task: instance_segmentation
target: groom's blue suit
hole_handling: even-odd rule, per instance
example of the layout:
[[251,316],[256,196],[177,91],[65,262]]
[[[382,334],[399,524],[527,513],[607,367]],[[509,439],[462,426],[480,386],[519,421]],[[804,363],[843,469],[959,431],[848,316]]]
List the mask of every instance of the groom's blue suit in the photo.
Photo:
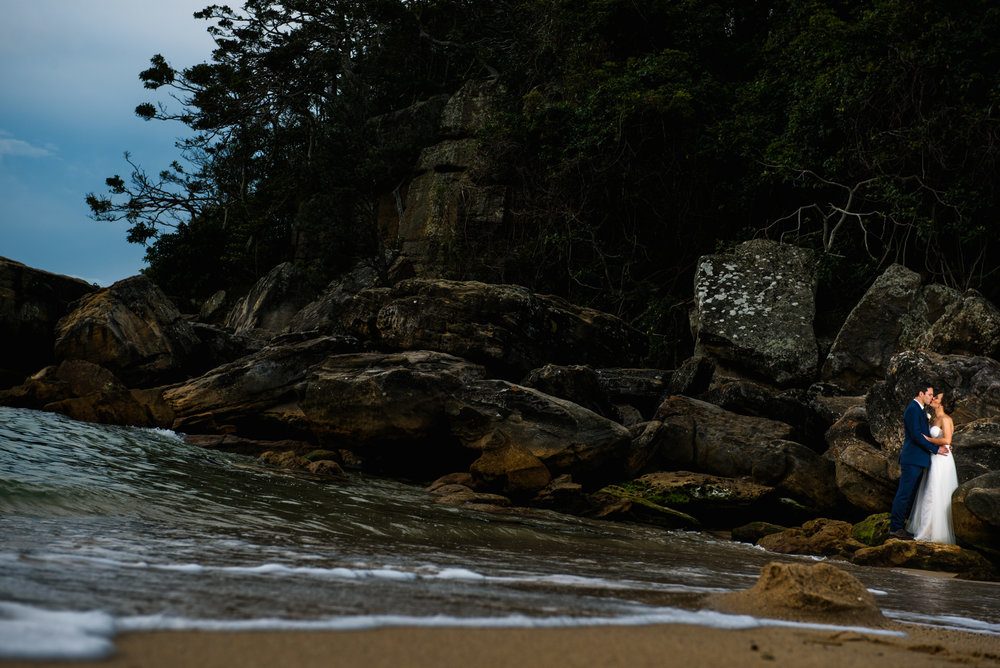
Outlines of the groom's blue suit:
[[900,455],[901,473],[898,489],[892,505],[890,516],[890,531],[902,529],[910,513],[917,488],[924,472],[930,464],[931,455],[937,453],[938,446],[926,440],[925,436],[930,436],[928,419],[924,407],[914,399],[905,409],[903,418],[904,428],[904,440]]

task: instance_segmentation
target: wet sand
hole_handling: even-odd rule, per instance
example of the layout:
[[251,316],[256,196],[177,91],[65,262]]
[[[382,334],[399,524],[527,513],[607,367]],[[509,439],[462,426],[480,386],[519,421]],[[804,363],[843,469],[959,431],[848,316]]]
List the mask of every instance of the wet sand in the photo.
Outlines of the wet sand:
[[0,668],[30,667],[123,668],[249,668],[283,666],[306,668],[315,666],[420,667],[475,666],[479,668],[509,668],[611,666],[623,667],[785,665],[803,667],[903,666],[910,668],[947,665],[1000,666],[1000,637],[906,625],[891,626],[908,634],[906,638],[847,630],[824,630],[772,627],[733,631],[686,625],[626,626],[541,629],[397,628],[356,631],[294,632],[216,632],[166,631],[123,634],[115,639],[117,654],[103,661],[0,661]]

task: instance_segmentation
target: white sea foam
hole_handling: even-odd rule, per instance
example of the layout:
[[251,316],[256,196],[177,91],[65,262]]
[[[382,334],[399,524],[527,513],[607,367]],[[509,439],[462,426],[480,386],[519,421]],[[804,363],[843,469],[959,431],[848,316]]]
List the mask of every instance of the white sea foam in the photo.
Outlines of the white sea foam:
[[54,660],[71,660],[100,659],[110,656],[114,651],[112,640],[116,627],[112,617],[102,612],[94,611],[83,612],[51,611],[11,602],[0,602],[0,658],[9,659]]
[[746,615],[732,615],[710,611],[694,611],[670,608],[656,608],[647,613],[610,617],[582,617],[568,616],[532,617],[516,614],[497,617],[480,617],[377,615],[331,617],[309,620],[266,618],[243,620],[198,619],[155,615],[126,617],[118,620],[118,629],[124,632],[147,631],[292,631],[332,631],[359,630],[392,627],[442,628],[561,628],[603,626],[640,626],[660,624],[690,624],[726,630],[739,630],[763,627],[781,627],[841,631],[846,630],[884,636],[905,637],[906,633],[866,627],[803,623],[759,618]]
[[894,611],[884,611],[887,617],[903,622],[962,631],[996,635],[1000,635],[1000,624],[964,617],[949,615],[927,615],[908,612]]
[[[344,616],[309,619],[258,618],[241,620],[223,619],[202,619],[162,615],[129,616],[116,619],[103,612],[65,612],[49,611],[14,603],[0,603],[0,659],[77,660],[105,658],[115,652],[112,640],[118,632],[167,631],[340,631],[398,627],[433,628],[561,628],[601,626],[639,626],[661,624],[687,624],[727,630],[738,630],[765,627],[785,627],[839,631],[848,630],[877,635],[905,637],[905,633],[865,627],[799,623],[706,611],[694,611],[671,608],[654,608],[642,613],[611,617],[565,616],[533,617],[517,614],[494,617],[375,615]],[[996,625],[985,625],[994,627],[983,632],[997,632]]]

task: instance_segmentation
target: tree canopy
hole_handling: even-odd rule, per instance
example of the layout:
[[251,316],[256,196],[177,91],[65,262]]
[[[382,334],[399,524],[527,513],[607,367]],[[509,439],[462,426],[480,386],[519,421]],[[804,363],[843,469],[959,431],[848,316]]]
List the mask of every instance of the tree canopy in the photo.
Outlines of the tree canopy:
[[152,277],[177,295],[202,296],[219,287],[247,285],[282,260],[314,261],[322,281],[378,247],[376,203],[410,176],[419,149],[434,141],[434,128],[412,125],[397,133],[374,121],[484,77],[501,83],[504,94],[479,139],[491,179],[510,188],[509,209],[502,228],[458,241],[475,259],[444,268],[456,277],[517,282],[619,313],[651,333],[667,355],[683,339],[694,264],[699,256],[760,235],[815,248],[829,296],[846,304],[888,264],[897,261],[957,288],[978,288],[994,300],[996,217],[1000,79],[1000,10],[983,0],[850,3],[842,0],[497,0],[376,0],[360,3],[337,0],[248,1],[239,9],[213,5],[195,15],[207,22],[217,45],[211,61],[178,72],[159,54],[140,76],[148,88],[172,90],[178,109],[141,103],[135,113],[149,120],[180,120],[193,134],[179,145],[179,160],[152,177],[127,157],[130,177],[111,176],[106,195],[87,195],[96,218],[129,221],[129,241],[145,244]]

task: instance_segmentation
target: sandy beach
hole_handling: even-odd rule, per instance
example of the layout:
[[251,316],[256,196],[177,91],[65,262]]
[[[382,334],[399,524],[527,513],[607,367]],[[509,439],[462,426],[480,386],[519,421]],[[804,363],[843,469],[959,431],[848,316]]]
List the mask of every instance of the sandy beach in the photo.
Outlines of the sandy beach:
[[532,668],[538,666],[568,668],[576,666],[705,666],[782,665],[802,667],[903,666],[910,668],[947,665],[1000,666],[1000,637],[906,625],[892,625],[908,634],[904,637],[845,630],[824,630],[770,627],[734,631],[687,625],[661,625],[630,627],[583,627],[560,629],[389,628],[359,631],[302,632],[148,632],[124,634],[116,638],[117,655],[103,661],[0,661],[1,667],[152,668],[196,667],[200,668],[292,666],[306,668],[314,666],[423,667],[459,666]]

